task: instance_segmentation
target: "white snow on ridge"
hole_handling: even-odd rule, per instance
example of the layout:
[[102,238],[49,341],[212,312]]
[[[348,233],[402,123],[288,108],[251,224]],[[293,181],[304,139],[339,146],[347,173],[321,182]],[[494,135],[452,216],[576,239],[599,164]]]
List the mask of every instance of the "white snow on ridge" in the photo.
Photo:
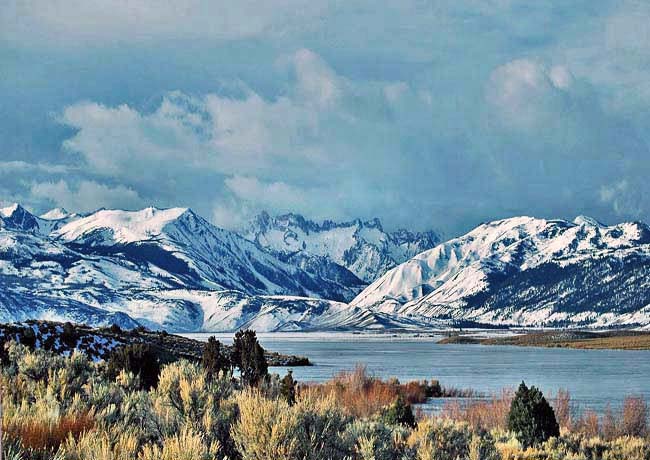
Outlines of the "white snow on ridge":
[[41,219],[48,220],[59,220],[64,219],[70,216],[70,212],[69,214],[64,208],[55,208],[39,216]]
[[[650,230],[642,223],[626,223],[608,227],[588,218],[578,218],[575,223],[557,220],[546,220],[527,217],[517,217],[484,224],[465,235],[451,240],[422,253],[385,274],[358,295],[350,304],[357,307],[423,319],[441,317],[449,317],[493,324],[514,324],[530,326],[566,321],[571,322],[583,322],[579,315],[554,311],[552,307],[532,311],[490,312],[468,309],[465,304],[465,299],[482,292],[489,286],[489,277],[493,275],[504,276],[536,268],[549,263],[562,267],[603,258],[615,260],[636,255],[650,259]],[[614,315],[603,321],[625,324],[639,320],[642,324],[650,320],[650,315],[643,312],[636,315]],[[584,322],[603,325],[593,316]],[[602,279],[610,281],[615,278],[610,276]]]
[[175,221],[189,209],[185,208],[159,209],[151,207],[138,211],[102,210],[90,215],[67,224],[58,230],[52,235],[68,241],[83,239],[83,237],[96,231],[109,231],[104,234],[116,243],[129,243],[150,240],[160,235],[168,224]]
[[[136,321],[149,327],[180,331],[231,331],[248,326],[263,331],[421,330],[470,323],[540,327],[556,324],[598,327],[650,325],[650,305],[633,303],[621,306],[609,303],[608,295],[615,299],[643,299],[650,286],[650,268],[646,273],[644,263],[650,264],[650,228],[638,222],[607,226],[582,215],[573,222],[519,217],[482,224],[471,232],[422,252],[417,249],[434,237],[404,232],[385,233],[378,221],[316,224],[293,214],[259,227],[254,241],[214,226],[187,208],[156,209],[148,208],[138,211],[101,210],[83,218],[60,209],[36,218],[18,205],[0,209],[0,317],[4,321],[32,318],[55,318],[99,324],[118,323],[132,327]],[[401,256],[407,260],[378,278],[349,304],[323,298],[353,292],[343,283],[359,279],[331,260],[339,257],[350,271],[368,275],[393,265]],[[575,267],[598,267],[598,276],[591,285],[607,284],[609,291],[593,290],[595,296],[578,309],[558,308],[562,303],[580,300],[582,278],[573,283],[570,276]],[[563,273],[550,273],[569,286],[563,289],[521,275],[551,264]],[[292,256],[293,251],[305,256],[304,266],[316,265],[316,272],[309,272],[278,255]],[[490,291],[496,278],[503,282],[504,298],[498,297],[499,289]],[[579,278],[587,273],[576,268]]]
[[11,217],[18,208],[20,206],[16,203],[15,203],[11,205],[3,208],[0,208],[0,216],[7,218],[7,217]]

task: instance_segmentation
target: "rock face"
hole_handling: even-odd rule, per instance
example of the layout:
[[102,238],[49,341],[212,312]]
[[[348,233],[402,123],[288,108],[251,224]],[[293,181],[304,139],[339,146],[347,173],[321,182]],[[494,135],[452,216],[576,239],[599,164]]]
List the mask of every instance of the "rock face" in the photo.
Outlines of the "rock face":
[[471,321],[487,324],[534,326],[613,326],[628,325],[643,326],[650,323],[650,230],[644,223],[632,222],[606,227],[592,219],[580,217],[573,222],[518,217],[484,224],[463,236],[449,241],[422,253],[387,273],[373,283],[353,300],[351,305],[421,321],[450,319]]
[[[244,232],[244,236],[263,248],[271,251],[286,260],[294,260],[303,261],[310,258],[325,258],[349,270],[366,283],[370,283],[390,269],[423,251],[431,248],[440,242],[440,236],[434,232],[415,233],[403,229],[393,232],[385,232],[379,220],[364,221],[358,220],[340,223],[326,221],[321,224],[308,220],[297,214],[289,214],[272,217],[265,213],[261,213]],[[315,262],[317,266],[322,266],[322,262]]]

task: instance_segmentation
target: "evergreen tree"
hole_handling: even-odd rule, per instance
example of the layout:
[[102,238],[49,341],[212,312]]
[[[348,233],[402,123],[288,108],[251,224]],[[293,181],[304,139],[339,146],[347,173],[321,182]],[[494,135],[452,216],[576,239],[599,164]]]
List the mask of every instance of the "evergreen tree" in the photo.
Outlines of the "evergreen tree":
[[386,423],[394,425],[405,425],[414,428],[416,424],[415,418],[411,406],[402,395],[399,395],[394,402],[382,411],[382,420]]
[[114,351],[109,358],[107,365],[107,371],[109,376],[114,379],[123,370],[127,371],[139,376],[141,388],[148,390],[157,386],[159,378],[160,368],[159,357],[151,347],[147,344],[140,344],[136,343],[121,347]]
[[292,372],[290,369],[282,380],[280,386],[280,392],[291,407],[296,401],[296,383],[292,376]]
[[241,330],[236,333],[233,345],[232,360],[232,365],[237,367],[240,371],[242,383],[247,386],[256,386],[264,379],[268,376],[268,367],[265,356],[264,350],[258,342],[255,331],[251,330]]
[[217,378],[220,372],[224,372],[230,368],[230,361],[226,355],[220,342],[216,340],[214,336],[210,336],[206,344],[205,344],[202,356],[202,365],[207,375],[209,380]]
[[526,448],[543,442],[550,438],[559,436],[559,427],[553,410],[545,398],[540,390],[533,386],[529,389],[523,381],[517,391],[511,405],[510,412],[508,416],[508,429],[514,433],[522,445]]

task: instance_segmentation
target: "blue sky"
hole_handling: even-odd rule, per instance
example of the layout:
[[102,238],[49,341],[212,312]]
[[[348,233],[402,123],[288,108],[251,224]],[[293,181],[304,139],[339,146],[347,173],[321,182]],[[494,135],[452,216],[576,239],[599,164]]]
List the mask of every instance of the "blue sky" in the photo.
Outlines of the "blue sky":
[[606,222],[649,218],[650,204],[650,3],[636,0],[585,0],[536,2],[508,0],[392,1],[186,1],[165,7],[154,1],[11,0],[0,11],[0,203],[19,201],[39,213],[57,205],[81,212],[101,207],[190,206],[219,225],[234,229],[263,208],[271,212],[297,211],[315,219],[381,218],[386,227],[437,228],[451,234],[462,232],[483,221],[522,214],[570,219],[584,213]]

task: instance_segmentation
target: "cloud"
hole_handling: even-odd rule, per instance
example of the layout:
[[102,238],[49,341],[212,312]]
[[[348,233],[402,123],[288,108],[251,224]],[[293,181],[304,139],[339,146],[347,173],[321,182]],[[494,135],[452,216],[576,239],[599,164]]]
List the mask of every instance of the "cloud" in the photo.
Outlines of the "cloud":
[[66,165],[39,163],[31,163],[17,160],[15,161],[0,161],[0,174],[13,174],[18,173],[22,174],[27,173],[38,173],[59,174],[68,172],[71,168]]
[[235,176],[225,179],[226,187],[233,192],[234,196],[242,200],[255,203],[263,207],[283,208],[289,210],[293,209],[299,211],[304,211],[305,205],[304,197],[301,190],[283,182],[279,182],[263,183],[254,177]]
[[[147,195],[159,195],[166,190],[173,196],[172,187],[186,186],[200,175],[211,184],[201,194],[220,202],[228,196],[257,210],[298,211],[311,215],[336,218],[349,217],[353,207],[364,203],[370,213],[379,209],[395,194],[375,188],[386,178],[397,174],[394,161],[400,150],[399,138],[392,133],[422,126],[417,114],[431,110],[431,104],[404,82],[374,82],[359,84],[336,74],[321,57],[309,50],[302,49],[278,60],[278,66],[289,66],[291,83],[283,94],[273,99],[266,98],[242,83],[235,94],[208,93],[202,96],[192,96],[176,91],[164,95],[159,106],[150,112],[143,112],[127,105],[108,106],[94,102],[82,102],[66,107],[58,119],[61,123],[75,129],[75,134],[63,143],[64,150],[72,155],[81,155],[91,173],[119,181]],[[344,191],[347,195],[344,203],[323,204],[323,196],[341,196]],[[359,170],[375,170],[381,177],[359,178]]]
[[536,127],[542,124],[549,125],[551,121],[564,111],[570,101],[569,92],[572,78],[565,66],[556,66],[549,68],[541,63],[530,59],[519,59],[507,63],[497,68],[492,72],[486,93],[488,101],[495,108],[497,113],[507,125],[527,129]]
[[[28,198],[31,184],[66,181],[73,190],[81,180],[126,187],[148,202],[164,206],[183,205],[226,222],[264,209],[281,212],[291,206],[314,218],[382,217],[386,226],[441,227],[449,234],[461,233],[481,221],[518,214],[571,218],[576,214],[591,214],[604,221],[648,216],[650,121],[650,40],[644,40],[649,6],[637,0],[579,0],[559,5],[554,2],[449,0],[433,2],[387,0],[381,8],[367,0],[351,3],[276,1],[269,3],[190,0],[173,4],[89,1],[15,2],[0,10],[0,46],[7,50],[0,97],[16,110],[0,115],[0,138],[6,139],[4,160],[67,166],[68,172],[28,169],[15,165],[2,176],[4,189]],[[607,200],[607,190],[623,180],[629,185]],[[60,124],[52,124],[51,111],[58,111]]]
[[159,2],[151,0],[130,1],[126,0],[32,0],[28,1],[9,1],[0,11],[0,38],[13,42],[39,43],[50,41],[50,46],[66,46],[96,43],[135,42],[176,39],[199,39],[232,40],[259,36],[263,34],[282,34],[288,29],[302,26],[307,18],[315,16],[322,12],[326,5],[298,0],[278,0],[267,3],[245,0],[235,2],[219,0],[215,1],[189,0],[182,2]]
[[55,205],[79,212],[91,212],[101,207],[130,209],[134,209],[143,205],[143,201],[135,191],[122,185],[112,187],[105,184],[89,181],[82,181],[72,187],[65,181],[61,180],[57,182],[44,182],[36,183],[31,186],[31,193],[33,197],[49,201]]
[[629,181],[626,178],[621,180],[607,185],[602,186],[599,191],[600,200],[606,204],[611,205],[616,214],[637,217],[641,217],[646,209],[639,193],[639,188],[632,188]]

